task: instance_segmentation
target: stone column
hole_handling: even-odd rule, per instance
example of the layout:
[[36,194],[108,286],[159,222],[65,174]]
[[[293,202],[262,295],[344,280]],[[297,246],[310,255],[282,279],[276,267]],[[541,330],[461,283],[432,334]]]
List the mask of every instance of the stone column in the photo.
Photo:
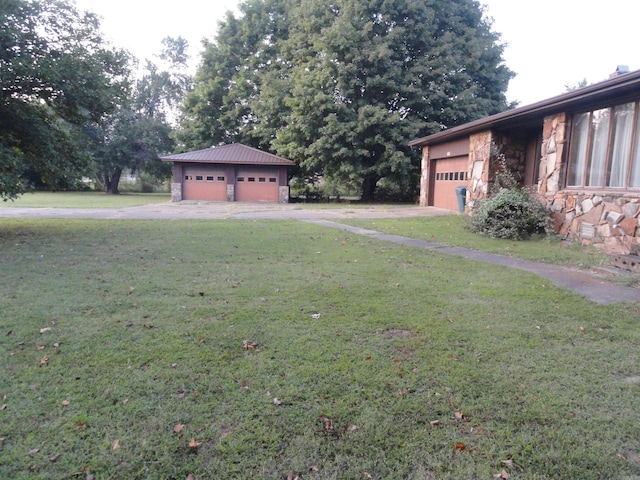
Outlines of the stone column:
[[181,202],[182,200],[182,183],[173,182],[171,185],[171,192],[172,202]]
[[289,203],[289,190],[290,192],[289,186],[279,186],[279,192],[278,203],[282,204],[286,204]]
[[422,149],[421,172],[419,205],[424,207],[428,206],[429,192],[429,185],[430,151],[429,146],[424,146]]
[[469,160],[470,170],[470,179],[467,191],[468,209],[471,214],[474,210],[476,201],[486,197],[489,192],[489,185],[491,162],[490,164],[491,153],[492,135],[491,131],[486,131],[470,136]]

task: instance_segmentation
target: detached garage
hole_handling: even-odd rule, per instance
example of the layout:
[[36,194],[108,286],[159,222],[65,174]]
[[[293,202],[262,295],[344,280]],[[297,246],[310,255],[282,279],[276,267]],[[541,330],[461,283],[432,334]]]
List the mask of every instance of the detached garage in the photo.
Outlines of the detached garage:
[[184,200],[264,202],[279,203],[289,203],[289,191],[287,171],[288,167],[296,166],[294,162],[260,150],[240,144],[230,144],[196,151],[161,157],[161,160],[173,163],[172,201],[177,202]]

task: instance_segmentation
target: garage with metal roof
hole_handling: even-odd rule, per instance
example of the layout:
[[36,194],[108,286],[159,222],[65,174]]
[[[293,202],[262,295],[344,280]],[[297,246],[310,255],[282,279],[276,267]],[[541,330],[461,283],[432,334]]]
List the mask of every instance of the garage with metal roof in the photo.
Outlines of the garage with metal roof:
[[184,200],[289,203],[288,168],[295,166],[294,162],[261,150],[240,144],[228,144],[195,151],[161,157],[161,161],[173,162],[172,200],[178,202]]

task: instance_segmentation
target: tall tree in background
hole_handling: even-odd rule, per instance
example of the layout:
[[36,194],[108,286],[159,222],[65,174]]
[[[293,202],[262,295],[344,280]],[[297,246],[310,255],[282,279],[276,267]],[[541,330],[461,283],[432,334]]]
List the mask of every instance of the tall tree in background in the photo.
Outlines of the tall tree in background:
[[411,0],[301,0],[249,0],[240,5],[241,17],[228,16],[222,23],[215,43],[207,43],[202,66],[196,77],[196,87],[185,106],[186,120],[181,137],[185,149],[232,141],[240,141],[267,148],[298,162],[304,172],[318,174],[346,183],[358,185],[363,200],[372,200],[381,178],[396,184],[405,184],[416,159],[406,145],[411,139],[507,109],[505,93],[512,73],[503,63],[503,48],[476,0],[419,1]]
[[146,59],[144,75],[133,83],[133,87],[129,100],[121,104],[116,112],[101,123],[89,128],[89,136],[93,141],[91,146],[94,176],[107,194],[118,194],[121,175],[125,169],[138,174],[143,173],[160,181],[170,174],[170,166],[159,161],[159,155],[173,150],[174,144],[171,134],[173,129],[172,124],[177,121],[178,109],[191,85],[191,78],[186,72],[188,57],[186,53],[188,44],[182,37],[174,38],[168,37],[163,40],[163,49],[158,58],[163,66]]
[[129,59],[125,52],[109,48],[101,35],[97,18],[92,14],[78,12],[73,4],[63,0],[0,0],[0,197],[7,201],[30,189],[26,176],[29,171],[50,187],[65,186],[84,171],[87,159],[83,145],[81,127],[90,122],[99,122],[125,99]]

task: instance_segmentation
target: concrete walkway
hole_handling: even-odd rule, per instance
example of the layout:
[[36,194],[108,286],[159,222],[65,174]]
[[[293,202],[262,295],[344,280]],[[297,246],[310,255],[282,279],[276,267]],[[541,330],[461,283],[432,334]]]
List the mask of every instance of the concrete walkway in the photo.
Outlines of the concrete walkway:
[[617,285],[598,275],[581,270],[550,264],[538,263],[526,260],[459,247],[452,246],[391,234],[387,234],[326,220],[307,220],[312,223],[378,239],[403,245],[423,248],[440,253],[457,256],[483,262],[497,264],[530,272],[547,279],[562,287],[576,292],[599,304],[640,302],[640,289]]
[[98,219],[200,219],[204,220],[225,219],[291,219],[311,222],[317,224],[404,245],[424,248],[442,253],[529,271],[549,280],[564,288],[575,291],[600,304],[623,302],[640,302],[640,289],[621,286],[608,281],[606,276],[571,268],[548,264],[543,264],[520,259],[395,235],[386,234],[343,224],[339,221],[354,218],[393,218],[426,217],[452,214],[447,210],[431,207],[391,206],[385,205],[320,208],[311,208],[294,204],[280,205],[276,204],[211,202],[175,202],[156,204],[116,209],[42,208],[0,207],[0,218],[75,218]]

